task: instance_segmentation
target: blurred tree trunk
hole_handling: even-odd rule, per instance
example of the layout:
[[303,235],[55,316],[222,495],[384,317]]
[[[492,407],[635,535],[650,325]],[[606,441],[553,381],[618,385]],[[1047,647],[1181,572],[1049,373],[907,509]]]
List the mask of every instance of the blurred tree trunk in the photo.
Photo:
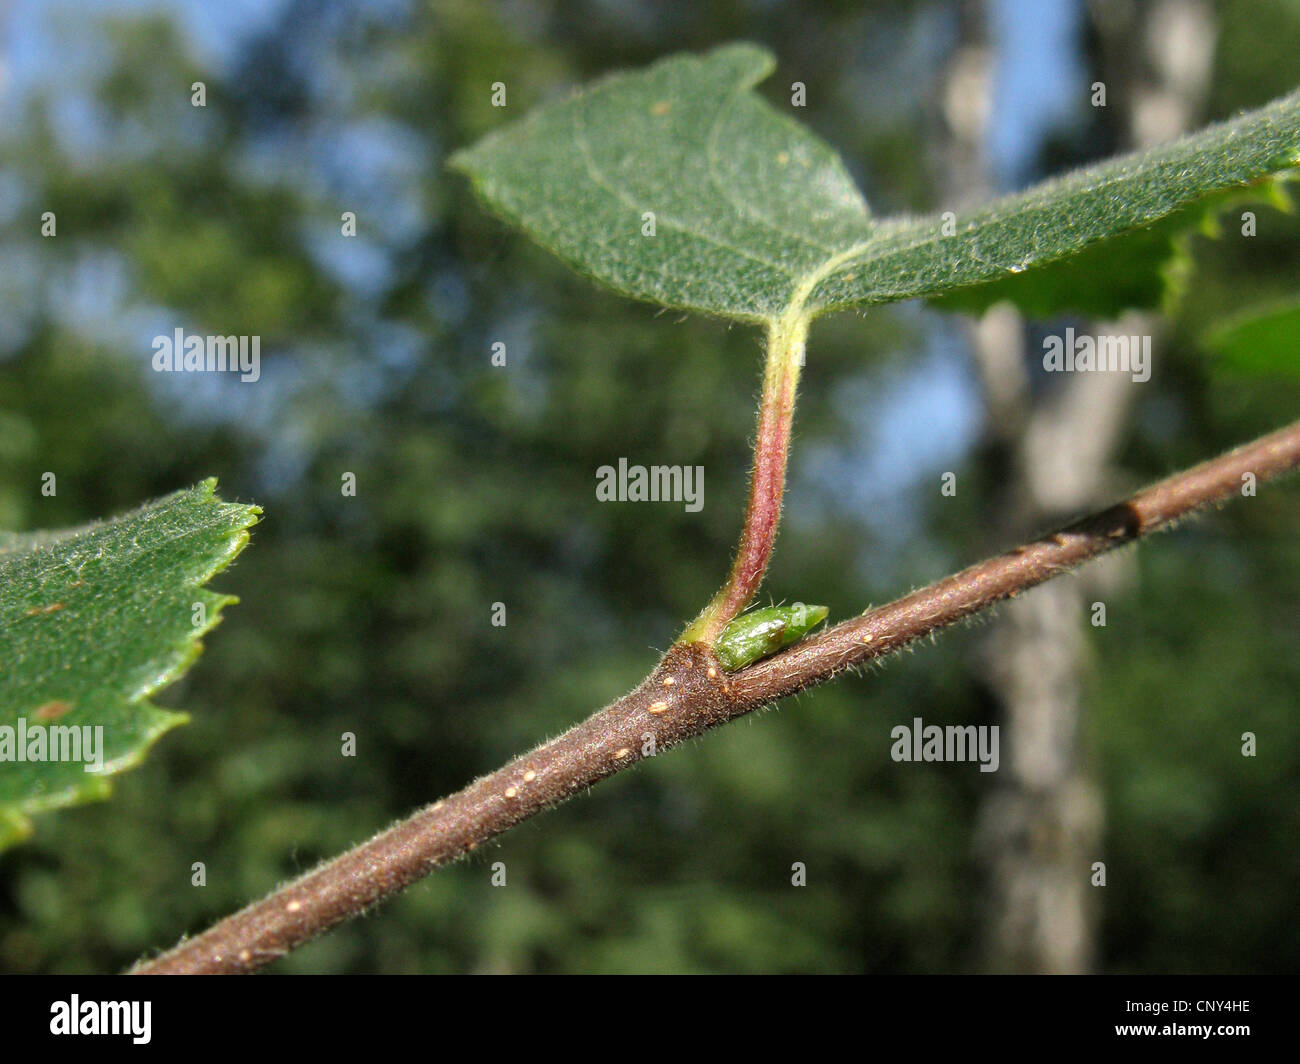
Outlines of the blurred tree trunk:
[[[1119,557],[1069,580],[1051,582],[1003,608],[984,643],[983,666],[1003,731],[1003,757],[997,783],[981,811],[976,847],[988,874],[983,965],[994,971],[1085,972],[1095,965],[1096,896],[1091,880],[1092,863],[1102,859],[1103,806],[1083,759],[1080,667],[1092,605],[1116,587],[1125,562]],[[1099,503],[1115,492],[1113,456],[1126,431],[1136,386],[1128,373],[1082,373],[1045,381],[1035,352],[1027,350],[1024,322],[1014,309],[1002,305],[969,327],[969,341],[986,400],[985,478],[999,489],[992,532],[997,547],[1040,532]],[[1098,2],[1089,9],[1098,76],[1106,85],[1108,111],[1101,116],[1119,124],[1118,149],[1141,147],[1174,137],[1194,125],[1207,87],[1213,48],[1213,15],[1202,0],[1158,0],[1149,4]],[[993,194],[985,146],[992,96],[994,59],[984,2],[968,0],[960,5],[958,34],[940,95],[945,205],[958,205]],[[1130,313],[1117,322],[1076,325],[1077,332],[1157,338],[1157,317]]]

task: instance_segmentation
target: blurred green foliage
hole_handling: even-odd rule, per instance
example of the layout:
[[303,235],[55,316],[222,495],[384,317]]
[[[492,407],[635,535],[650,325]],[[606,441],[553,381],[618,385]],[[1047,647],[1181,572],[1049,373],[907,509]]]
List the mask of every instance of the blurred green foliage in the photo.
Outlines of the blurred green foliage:
[[[761,350],[754,331],[663,314],[595,290],[484,214],[442,160],[499,123],[489,85],[507,80],[512,115],[603,70],[745,36],[782,56],[775,85],[814,70],[806,121],[841,152],[880,209],[925,208],[937,200],[921,137],[933,84],[915,74],[916,42],[941,38],[949,4],[667,5],[651,19],[630,6],[437,3],[427,8],[295,3],[219,63],[162,17],[64,24],[63,33],[93,45],[100,61],[33,94],[0,139],[5,266],[0,334],[0,527],[73,525],[215,474],[226,498],[264,506],[251,547],[215,587],[241,596],[191,675],[159,700],[193,714],[105,804],[38,818],[34,841],[0,858],[0,970],[108,972],[207,923],[579,718],[636,682],[722,579],[742,511]],[[989,779],[966,765],[894,765],[888,729],[915,717],[987,724],[992,710],[971,669],[977,626],[727,728],[606,783],[281,962],[279,971],[935,971],[979,969],[980,908],[973,824]],[[1300,872],[1296,848],[1300,578],[1294,482],[1142,547],[1138,578],[1090,638],[1090,752],[1108,803],[1102,965],[1113,970],[1281,970],[1300,964],[1292,907]],[[931,468],[902,483],[887,522],[859,480],[863,414],[849,399],[886,390],[943,335],[944,319],[907,308],[817,325],[797,421],[788,522],[768,584],[772,596],[828,603],[834,620],[983,554],[988,502],[975,491],[940,500]],[[1297,220],[1271,211],[1254,240],[1203,241],[1160,376],[1146,388],[1121,464],[1135,485],[1294,418],[1300,396],[1293,384],[1214,381],[1199,342],[1216,309],[1295,284]],[[1214,116],[1289,90],[1300,19],[1283,3],[1222,4]],[[262,335],[263,381],[164,379],[147,371],[151,337],[181,324],[189,331]],[[706,508],[596,504],[594,469],[616,458],[706,466]],[[94,117],[81,142],[65,128],[63,99],[80,98]],[[59,237],[39,237],[40,211],[57,210]],[[1260,757],[1238,756],[1242,731],[1258,733]],[[39,496],[40,472],[58,471],[59,496]],[[189,107],[192,81],[206,81],[208,108]],[[338,236],[345,210],[357,211],[358,237]],[[506,342],[509,367],[490,367],[491,343]],[[1275,67],[1258,70],[1260,38],[1276,51]],[[508,888],[489,885],[495,860],[507,862]],[[808,865],[808,887],[790,887],[792,862]],[[357,734],[358,757],[340,757],[342,733]],[[979,454],[972,450],[959,475],[977,483]],[[207,886],[189,886],[194,861],[206,863]],[[489,624],[495,601],[509,609],[504,629]],[[356,473],[357,497],[340,494],[343,473]]]

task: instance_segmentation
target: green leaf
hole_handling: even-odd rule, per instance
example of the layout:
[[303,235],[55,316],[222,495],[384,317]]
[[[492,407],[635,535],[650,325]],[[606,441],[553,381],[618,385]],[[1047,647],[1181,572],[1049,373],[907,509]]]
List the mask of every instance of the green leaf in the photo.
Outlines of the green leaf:
[[[0,850],[30,833],[29,814],[106,797],[111,787],[107,777],[137,764],[158,736],[187,720],[186,715],[154,707],[147,697],[183,674],[201,652],[200,637],[217,623],[221,609],[237,599],[201,587],[243,550],[259,508],[220,502],[212,479],[113,520],[61,532],[26,534],[0,533]],[[75,733],[77,746],[63,748],[80,759],[49,760],[53,741],[70,742]],[[46,759],[17,760],[20,735],[26,738],[23,755],[42,754]],[[100,771],[87,772],[87,762],[102,760]]]
[[[1177,228],[1196,223],[1215,194],[1250,186],[1300,162],[1300,93],[1168,145],[1087,168],[959,215],[948,229],[942,216],[875,219],[832,149],[750,90],[775,68],[770,53],[740,42],[700,56],[676,55],[637,72],[614,75],[501,129],[452,158],[488,204],[581,272],[627,295],[660,304],[756,322],[918,297],[935,298],[969,286],[966,307],[983,306],[997,298],[1025,299],[1039,313],[1075,308],[1075,297],[1084,293],[1089,309],[1151,298],[1160,291],[1158,273],[1169,253],[1169,232],[1148,229],[1166,218]],[[1118,271],[1113,293],[1102,285],[1080,294],[1066,276],[1035,278],[1030,275],[1133,230],[1148,230],[1147,240],[1123,248],[1132,269]],[[644,233],[652,212],[655,235]],[[977,291],[995,280],[1003,287]]]
[[1206,339],[1206,347],[1218,356],[1218,366],[1224,370],[1242,374],[1300,378],[1300,354],[1297,350],[1297,339],[1300,335],[1300,299],[1265,307],[1255,308],[1231,319],[1218,327]]
[[1247,187],[1214,192],[1172,212],[1152,224],[1091,245],[1070,256],[1018,273],[1011,273],[931,299],[932,304],[944,310],[980,313],[1000,301],[1009,300],[1030,318],[1046,319],[1067,311],[1100,318],[1115,317],[1127,309],[1148,309],[1169,306],[1182,294],[1183,282],[1191,267],[1190,244],[1194,233],[1219,237],[1215,216],[1229,207],[1266,201],[1281,210],[1292,209],[1284,187],[1290,174],[1269,176]]
[[[771,54],[750,44],[733,44],[700,57],[676,55],[639,72],[612,76],[560,103],[544,107],[452,158],[451,165],[466,171],[485,200],[579,270],[628,295],[671,306],[702,310],[745,320],[765,321],[783,312],[802,278],[813,276],[829,258],[871,232],[869,209],[835,154],[818,139],[748,90],[775,68]],[[644,212],[654,213],[655,236],[643,236]]]

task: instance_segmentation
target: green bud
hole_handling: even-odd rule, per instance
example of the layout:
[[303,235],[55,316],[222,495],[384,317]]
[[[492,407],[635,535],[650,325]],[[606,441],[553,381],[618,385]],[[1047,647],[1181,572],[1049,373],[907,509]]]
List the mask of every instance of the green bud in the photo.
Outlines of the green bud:
[[735,671],[775,653],[800,641],[808,631],[824,620],[828,613],[828,607],[795,603],[789,606],[776,606],[753,610],[732,620],[722,632],[713,648],[725,671]]

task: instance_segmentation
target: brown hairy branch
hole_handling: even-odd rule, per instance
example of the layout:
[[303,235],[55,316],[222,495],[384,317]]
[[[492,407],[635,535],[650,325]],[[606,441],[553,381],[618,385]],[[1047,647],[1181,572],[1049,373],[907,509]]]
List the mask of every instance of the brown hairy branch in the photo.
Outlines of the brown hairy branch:
[[1223,502],[1240,492],[1246,473],[1262,482],[1300,467],[1300,421],[1288,427],[1165,480],[1104,511],[867,612],[736,673],[725,673],[710,650],[700,643],[674,645],[641,685],[567,732],[290,883],[157,958],[139,963],[132,972],[143,974],[249,973],[482,845],[522,821],[642,759],[778,699],[823,682],[845,670],[881,656],[1062,573],[1091,558],[1159,530],[1204,507]]

